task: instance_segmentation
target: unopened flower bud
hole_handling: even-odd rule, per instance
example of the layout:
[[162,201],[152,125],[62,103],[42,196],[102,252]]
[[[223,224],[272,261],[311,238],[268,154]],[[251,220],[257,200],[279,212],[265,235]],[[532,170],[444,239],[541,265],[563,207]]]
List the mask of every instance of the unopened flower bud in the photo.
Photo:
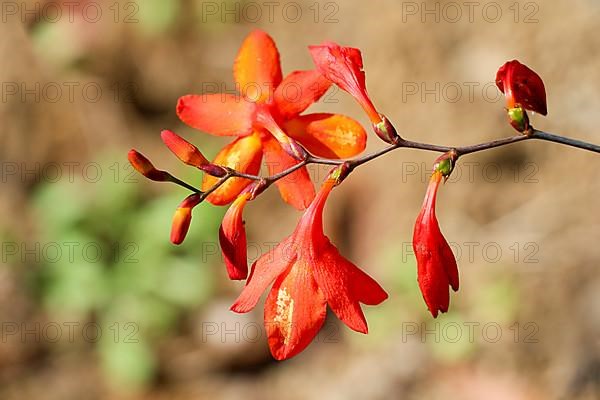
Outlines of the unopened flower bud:
[[183,242],[188,232],[191,223],[192,215],[192,209],[202,201],[202,193],[194,193],[186,198],[178,207],[173,218],[170,239],[172,243],[178,245]]
[[390,144],[395,144],[401,139],[397,132],[395,128],[391,123],[385,116],[380,114],[381,121],[373,124],[373,128],[378,137],[384,141]]
[[133,149],[128,152],[128,159],[133,168],[141,174],[147,178],[154,181],[170,181],[172,177],[169,173],[156,169],[152,163],[144,156],[136,150]]
[[208,161],[198,149],[198,148],[173,132],[168,130],[161,131],[161,137],[166,146],[183,162],[188,165],[196,167],[201,167],[201,166],[209,163]]
[[228,172],[226,168],[212,163],[209,163],[199,166],[199,170],[200,169],[209,175],[219,178],[224,177]]

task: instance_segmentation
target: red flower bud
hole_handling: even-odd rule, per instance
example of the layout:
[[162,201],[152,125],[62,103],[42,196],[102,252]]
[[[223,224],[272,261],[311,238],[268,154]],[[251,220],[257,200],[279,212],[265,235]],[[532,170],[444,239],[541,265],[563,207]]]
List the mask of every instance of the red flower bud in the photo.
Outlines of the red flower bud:
[[504,92],[507,102],[508,116],[511,124],[518,132],[526,133],[529,129],[529,119],[525,110],[529,110],[543,115],[547,115],[546,94],[544,84],[540,76],[528,67],[515,60],[505,63],[498,71],[496,77],[496,84],[503,94]]
[[424,299],[433,317],[437,317],[439,311],[447,312],[450,300],[448,285],[456,292],[459,287],[459,278],[457,264],[451,249],[440,230],[435,213],[435,206],[437,191],[444,174],[441,170],[436,168],[430,180],[423,206],[415,224],[413,238],[413,248],[417,260],[418,276],[418,283]]
[[141,174],[147,178],[154,181],[167,181],[171,180],[171,175],[164,171],[158,170],[152,164],[145,156],[133,149],[128,152],[128,159],[133,168]]
[[547,115],[546,93],[544,84],[540,76],[525,65],[516,60],[512,60],[504,64],[498,71],[496,77],[496,83],[501,92],[505,94],[507,101],[507,108],[523,107],[523,108],[543,115]]
[[246,192],[237,197],[224,216],[219,232],[219,241],[230,280],[241,280],[246,278],[248,273],[247,256],[247,244],[246,233],[242,214],[245,205],[251,196],[251,192]]
[[186,198],[178,207],[173,218],[170,240],[174,244],[178,245],[183,242],[189,229],[192,217],[192,209],[201,202],[202,198],[200,193],[194,193]]
[[166,146],[183,162],[188,165],[196,167],[200,167],[209,163],[208,161],[198,149],[198,148],[170,130],[163,130],[161,133],[161,137]]

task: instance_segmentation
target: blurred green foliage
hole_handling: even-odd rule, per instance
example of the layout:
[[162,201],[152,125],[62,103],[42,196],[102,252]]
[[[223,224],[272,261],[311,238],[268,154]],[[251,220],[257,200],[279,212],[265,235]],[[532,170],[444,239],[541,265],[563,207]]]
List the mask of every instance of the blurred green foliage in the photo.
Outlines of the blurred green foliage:
[[94,183],[77,180],[41,185],[36,191],[33,202],[41,229],[39,240],[44,243],[58,242],[63,254],[50,260],[42,260],[42,265],[33,269],[38,297],[51,318],[95,322],[101,327],[103,334],[96,344],[104,370],[113,382],[131,387],[143,385],[151,379],[157,366],[153,346],[159,339],[173,332],[179,319],[184,313],[204,304],[215,292],[214,258],[203,257],[203,243],[214,243],[223,212],[220,208],[202,205],[195,209],[191,229],[184,245],[175,248],[169,241],[171,218],[177,205],[186,194],[171,186],[168,195],[145,195],[143,191],[153,183],[142,183],[142,179],[130,179],[128,173],[120,176],[108,172],[108,167],[99,181]]

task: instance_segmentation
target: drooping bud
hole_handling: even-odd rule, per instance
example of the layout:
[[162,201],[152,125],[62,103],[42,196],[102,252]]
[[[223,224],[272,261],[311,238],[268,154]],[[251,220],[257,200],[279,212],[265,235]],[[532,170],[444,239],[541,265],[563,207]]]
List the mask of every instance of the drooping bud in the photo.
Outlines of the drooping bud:
[[229,208],[224,217],[219,232],[219,242],[230,280],[241,280],[246,278],[248,273],[247,258],[247,244],[246,233],[243,218],[243,210],[246,203],[253,195],[249,192],[240,194]]
[[168,173],[164,171],[156,169],[152,163],[143,155],[134,149],[131,149],[128,154],[128,159],[133,168],[148,179],[161,182],[166,181],[172,181],[172,176]]
[[378,137],[384,141],[390,144],[396,144],[401,139],[397,132],[395,128],[391,123],[385,116],[380,114],[381,120],[380,122],[373,124],[373,128]]
[[459,278],[456,260],[448,243],[440,230],[435,211],[437,192],[442,179],[450,176],[458,157],[456,151],[452,150],[437,159],[434,165],[434,170],[431,176],[422,207],[415,223],[413,234],[413,248],[417,263],[417,278],[419,286],[426,304],[433,317],[436,318],[439,312],[447,312],[450,300],[449,287],[456,291],[459,287]]
[[200,168],[200,167],[209,163],[209,162],[203,155],[198,148],[170,130],[163,130],[161,133],[161,137],[165,145],[183,162],[188,165]]
[[170,239],[172,243],[178,245],[183,242],[189,229],[192,217],[192,209],[202,201],[202,193],[194,193],[186,198],[178,207],[173,218]]

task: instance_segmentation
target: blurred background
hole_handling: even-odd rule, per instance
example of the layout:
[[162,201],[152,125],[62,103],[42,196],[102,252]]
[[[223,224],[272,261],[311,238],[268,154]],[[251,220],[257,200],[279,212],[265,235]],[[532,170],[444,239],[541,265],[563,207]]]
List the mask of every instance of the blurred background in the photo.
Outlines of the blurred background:
[[[178,162],[160,143],[160,129],[173,129],[213,157],[229,139],[212,137],[184,126],[174,114],[177,97],[191,93],[234,91],[231,67],[239,46],[251,29],[262,28],[274,37],[280,49],[284,73],[313,67],[306,46],[330,40],[362,49],[370,96],[406,138],[445,145],[464,145],[513,135],[505,119],[502,99],[493,83],[498,66],[515,57],[542,75],[548,92],[549,117],[533,116],[533,124],[541,129],[599,143],[600,107],[600,2],[589,0],[482,2],[373,0],[368,2],[313,0],[275,1],[128,0],[51,2],[52,1],[2,1],[0,31],[0,179],[0,237],[2,247],[0,273],[0,399],[309,399],[600,399],[600,215],[598,211],[600,159],[591,153],[542,142],[528,142],[465,157],[440,192],[438,218],[459,262],[462,289],[452,295],[450,312],[432,320],[418,290],[410,237],[435,155],[409,150],[397,151],[362,168],[334,192],[326,208],[326,232],[345,255],[376,278],[391,295],[380,307],[364,307],[371,332],[366,336],[352,332],[331,315],[316,341],[292,361],[274,362],[269,354],[262,325],[262,304],[245,316],[227,310],[244,283],[228,281],[217,244],[217,231],[224,209],[205,204],[195,209],[190,235],[180,248],[169,244],[170,219],[186,190],[138,179],[126,162],[127,151],[135,146],[161,167],[199,185],[200,175]],[[282,202],[274,189],[245,208],[250,256],[253,260],[291,232],[300,214]],[[347,94],[333,89],[310,110],[346,113],[369,126],[361,110]],[[314,179],[324,179],[324,169],[312,168]],[[369,150],[382,145],[371,135]]]

